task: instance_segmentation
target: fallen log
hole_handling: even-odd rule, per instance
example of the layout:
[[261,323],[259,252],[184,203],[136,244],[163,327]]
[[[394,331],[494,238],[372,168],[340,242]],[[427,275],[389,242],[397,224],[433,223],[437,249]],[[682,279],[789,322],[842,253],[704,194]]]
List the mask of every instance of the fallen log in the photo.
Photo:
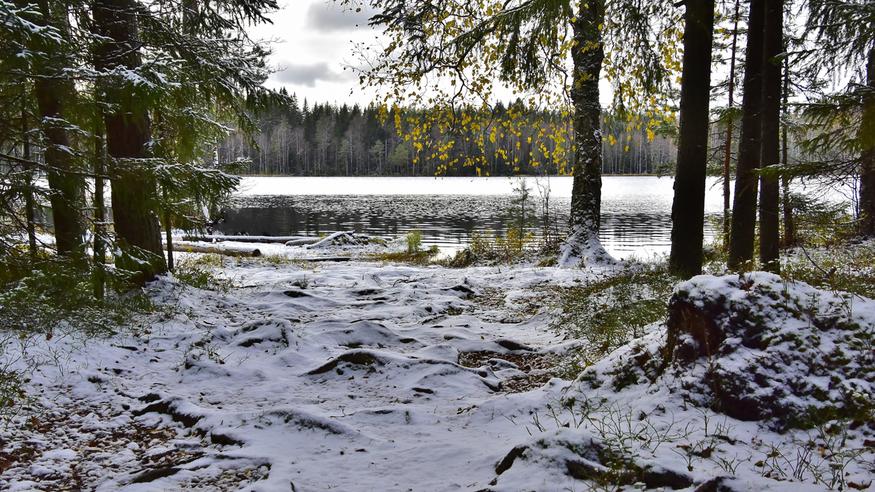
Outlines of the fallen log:
[[293,261],[312,262],[347,262],[353,259],[350,257],[314,257],[312,258],[292,258]]
[[256,243],[286,243],[292,241],[310,241],[303,244],[308,244],[319,241],[321,238],[316,238],[304,236],[260,236],[238,235],[204,235],[200,236],[190,235],[185,235],[181,238],[186,241],[226,242],[225,241]]
[[287,246],[300,246],[311,245],[316,243],[322,240],[321,238],[301,238],[297,239],[293,239],[285,242],[284,244]]
[[201,253],[216,254],[230,256],[243,256],[258,257],[262,255],[261,251],[256,248],[249,248],[224,245],[220,247],[207,245],[179,242],[174,245],[174,252]]
[[368,240],[366,237],[357,237],[354,232],[338,231],[318,240],[310,245],[310,248],[322,248],[331,246],[356,245],[367,244]]

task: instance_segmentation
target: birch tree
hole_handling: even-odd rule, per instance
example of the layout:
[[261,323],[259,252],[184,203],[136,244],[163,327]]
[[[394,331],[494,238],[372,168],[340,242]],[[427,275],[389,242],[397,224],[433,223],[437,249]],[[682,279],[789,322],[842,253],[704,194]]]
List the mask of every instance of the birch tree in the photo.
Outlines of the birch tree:
[[[473,167],[480,176],[489,159],[481,152],[468,152],[460,163],[445,151],[457,144],[450,129],[459,126],[482,133],[487,137],[458,143],[483,148],[486,138],[493,138],[494,112],[490,109],[495,91],[505,89],[525,97],[531,107],[546,104],[564,107],[563,116],[573,121],[571,169],[559,169],[574,176],[570,232],[560,251],[560,264],[573,266],[586,260],[609,257],[599,242],[602,156],[601,109],[599,82],[604,76],[613,81],[616,107],[630,115],[646,114],[650,121],[657,121],[668,113],[663,95],[668,84],[667,74],[679,67],[676,42],[679,37],[669,2],[637,2],[618,0],[481,0],[476,2],[417,0],[349,0],[342,2],[375,10],[370,23],[383,29],[388,42],[376,56],[367,56],[367,47],[362,47],[366,64],[360,75],[365,85],[387,88],[383,102],[388,106],[403,106],[413,100],[435,109],[425,114],[424,123],[405,136],[419,155],[448,155],[446,167],[457,165]],[[421,127],[437,127],[439,139],[430,138]],[[560,165],[567,161],[562,155],[549,156]],[[631,119],[629,125],[640,126],[642,122]],[[509,110],[506,115],[513,121],[515,113]]]

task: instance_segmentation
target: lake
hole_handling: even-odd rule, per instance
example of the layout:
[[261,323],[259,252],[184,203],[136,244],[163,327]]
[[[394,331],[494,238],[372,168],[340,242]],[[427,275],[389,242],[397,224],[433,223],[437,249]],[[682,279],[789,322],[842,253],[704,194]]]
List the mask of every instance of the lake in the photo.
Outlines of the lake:
[[[415,229],[422,232],[424,246],[438,245],[447,255],[467,245],[473,233],[493,235],[502,234],[519,220],[520,214],[513,202],[514,190],[521,178],[401,177],[246,177],[215,230],[223,234],[276,235],[316,235],[342,231],[355,231],[371,235],[388,237],[402,235]],[[672,191],[672,177],[609,176],[603,178],[601,240],[609,252],[619,258],[647,258],[668,253],[670,244]],[[531,191],[527,228],[538,236],[542,230],[542,200],[538,188],[549,186],[551,222],[564,229],[569,213],[572,177],[533,178],[522,178]],[[713,239],[717,220],[722,210],[722,190],[716,179],[709,178],[706,200],[706,241]]]

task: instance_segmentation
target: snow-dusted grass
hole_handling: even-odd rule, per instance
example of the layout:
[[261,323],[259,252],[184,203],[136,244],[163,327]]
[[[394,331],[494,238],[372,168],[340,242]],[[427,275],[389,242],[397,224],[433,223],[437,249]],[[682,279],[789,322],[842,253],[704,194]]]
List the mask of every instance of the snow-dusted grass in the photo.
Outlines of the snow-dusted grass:
[[[16,417],[0,433],[0,489],[19,490],[77,488],[105,490],[508,490],[611,490],[636,483],[692,489],[718,476],[735,476],[726,484],[740,490],[821,490],[829,486],[869,485],[875,465],[867,428],[841,427],[841,421],[778,434],[765,423],[737,421],[682,396],[678,379],[635,380],[612,372],[646,348],[658,351],[666,336],[660,322],[646,328],[648,334],[595,363],[577,382],[554,378],[550,364],[580,346],[580,341],[563,339],[550,325],[553,314],[542,299],[547,291],[577,287],[615,271],[533,267],[522,265],[450,269],[361,261],[312,263],[298,261],[314,251],[264,244],[265,258],[224,259],[219,267],[208,260],[196,265],[229,289],[195,288],[171,278],[150,285],[149,295],[155,305],[173,308],[169,317],[151,315],[144,329],[91,339],[63,336],[31,338],[30,349],[56,355],[32,366],[26,388],[33,400],[31,415]],[[868,300],[861,321],[875,320]],[[3,357],[15,356],[16,346],[9,346]]]

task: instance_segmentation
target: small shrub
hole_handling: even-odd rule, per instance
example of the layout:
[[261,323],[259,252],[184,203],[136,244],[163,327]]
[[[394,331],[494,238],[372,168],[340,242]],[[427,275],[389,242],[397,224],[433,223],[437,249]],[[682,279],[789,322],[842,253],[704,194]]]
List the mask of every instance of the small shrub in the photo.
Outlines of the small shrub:
[[[16,331],[24,333],[51,333],[56,326],[63,322],[78,330],[92,334],[107,333],[112,327],[126,324],[134,314],[154,311],[154,306],[141,290],[122,292],[110,290],[101,301],[94,298],[94,287],[91,276],[86,268],[62,258],[54,258],[33,263],[27,275],[0,288],[0,331]],[[110,276],[109,286],[127,286],[126,279]]]
[[424,265],[429,264],[434,257],[437,256],[440,251],[438,247],[433,245],[428,250],[418,250],[413,252],[407,251],[383,253],[378,253],[371,256],[373,259],[381,261],[410,263],[420,265]]
[[7,369],[0,368],[0,422],[5,422],[10,417],[16,414],[21,404],[28,398],[24,389],[24,383],[23,376],[20,372]]
[[859,245],[848,245],[841,247],[833,247],[826,250],[818,250],[810,251],[801,247],[782,264],[782,274],[786,279],[802,281],[816,287],[833,291],[847,292],[875,299],[875,244],[870,243]]
[[856,234],[856,224],[845,203],[832,203],[802,195],[794,194],[792,198],[796,228],[797,243],[812,246],[829,246],[845,242]]
[[414,230],[409,232],[406,236],[407,249],[407,253],[412,255],[420,252],[421,248],[422,240],[422,232],[418,230]]
[[504,236],[498,236],[490,237],[476,232],[472,233],[470,243],[466,253],[457,253],[458,262],[454,259],[452,263],[459,263],[459,266],[466,266],[476,263],[485,263],[490,264],[515,262],[524,259],[529,251],[529,247],[534,240],[534,234],[523,230],[517,227],[511,227]]
[[190,286],[201,289],[212,290],[223,292],[227,292],[231,285],[229,280],[218,277],[214,272],[214,268],[220,268],[224,263],[224,259],[221,255],[215,254],[207,254],[203,255],[195,255],[183,257],[178,261],[173,275],[181,282]]
[[552,328],[571,337],[583,339],[586,343],[576,356],[585,366],[631,340],[644,334],[643,327],[664,319],[667,313],[667,303],[675,281],[663,266],[652,266],[634,265],[623,272],[589,284],[560,290],[558,306],[561,312],[551,323]]

